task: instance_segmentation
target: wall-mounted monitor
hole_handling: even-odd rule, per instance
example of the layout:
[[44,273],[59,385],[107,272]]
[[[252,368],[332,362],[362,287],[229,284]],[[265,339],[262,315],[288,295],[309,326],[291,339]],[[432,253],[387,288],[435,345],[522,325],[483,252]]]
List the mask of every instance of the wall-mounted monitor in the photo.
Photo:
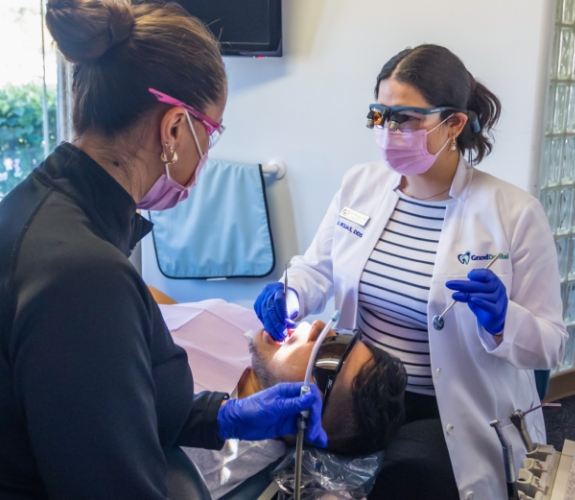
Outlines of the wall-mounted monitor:
[[281,0],[177,0],[189,13],[205,22],[220,42],[223,55],[247,56],[251,57],[266,56],[273,56],[277,57],[282,55],[282,35]]

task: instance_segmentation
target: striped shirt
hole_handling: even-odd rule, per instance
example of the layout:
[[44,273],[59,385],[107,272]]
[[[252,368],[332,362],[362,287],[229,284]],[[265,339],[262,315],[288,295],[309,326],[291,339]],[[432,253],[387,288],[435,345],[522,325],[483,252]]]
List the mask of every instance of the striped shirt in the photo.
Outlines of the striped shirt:
[[435,394],[431,372],[427,323],[427,306],[431,281],[440,233],[442,229],[446,208],[452,200],[436,202],[421,202],[408,197],[398,191],[400,197],[393,213],[369,258],[360,279],[359,290],[358,325],[364,335],[364,339],[400,358],[404,363],[408,376],[407,391],[429,395]]

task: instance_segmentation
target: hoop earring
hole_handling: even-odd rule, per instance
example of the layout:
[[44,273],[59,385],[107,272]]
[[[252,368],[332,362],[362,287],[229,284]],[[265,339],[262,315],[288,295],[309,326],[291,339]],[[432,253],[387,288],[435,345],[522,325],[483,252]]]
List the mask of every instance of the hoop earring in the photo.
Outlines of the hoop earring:
[[457,150],[457,143],[456,138],[453,138],[453,140],[450,148],[452,152]]
[[168,160],[164,150],[161,152],[160,158],[163,163],[167,165],[172,164],[178,161],[178,156],[177,152],[175,152],[172,146],[171,146],[166,142],[164,146],[169,148],[172,159]]

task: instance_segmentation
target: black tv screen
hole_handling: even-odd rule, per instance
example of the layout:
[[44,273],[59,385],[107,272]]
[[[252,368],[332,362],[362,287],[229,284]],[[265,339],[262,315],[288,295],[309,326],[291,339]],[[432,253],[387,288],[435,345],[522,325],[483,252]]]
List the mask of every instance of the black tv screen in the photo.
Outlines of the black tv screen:
[[220,42],[223,55],[253,56],[282,56],[281,0],[177,0],[189,13],[206,23],[215,36]]

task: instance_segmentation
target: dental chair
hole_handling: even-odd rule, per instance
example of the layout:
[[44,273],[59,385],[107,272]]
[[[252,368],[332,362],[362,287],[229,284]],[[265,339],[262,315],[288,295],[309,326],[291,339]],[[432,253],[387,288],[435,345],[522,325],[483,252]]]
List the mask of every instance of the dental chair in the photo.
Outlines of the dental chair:
[[283,459],[282,457],[245,481],[234,489],[223,496],[220,500],[268,500],[272,498],[278,490],[277,486],[273,480],[271,473]]
[[172,447],[163,450],[167,465],[167,480],[168,498],[171,500],[212,500],[210,493],[199,471],[182,450],[178,447]]
[[[163,449],[167,465],[167,477],[168,499],[173,500],[213,500],[200,472],[193,463],[179,447]],[[273,481],[271,473],[284,457],[281,458],[250,478],[222,497],[221,500],[269,500],[274,496],[278,489]]]

